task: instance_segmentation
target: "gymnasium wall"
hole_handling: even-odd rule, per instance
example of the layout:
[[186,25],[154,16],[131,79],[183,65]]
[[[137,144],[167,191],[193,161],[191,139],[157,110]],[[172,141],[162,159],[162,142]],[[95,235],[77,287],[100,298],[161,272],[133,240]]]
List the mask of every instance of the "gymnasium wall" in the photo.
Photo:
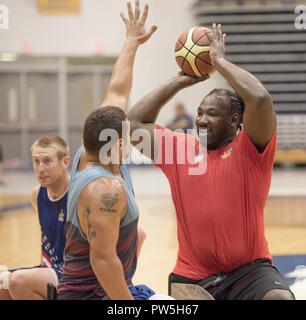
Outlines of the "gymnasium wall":
[[[113,56],[119,54],[124,36],[124,27],[119,14],[120,10],[126,12],[125,0],[81,0],[81,9],[79,15],[38,15],[36,0],[0,0],[0,4],[8,6],[9,12],[9,30],[0,30],[0,53],[9,52],[17,53],[26,52],[36,55],[87,55],[100,54]],[[180,33],[195,25],[191,9],[194,0],[179,1],[175,0],[147,0],[151,7],[148,25],[156,24],[159,28],[149,43],[145,45],[139,50],[135,66],[134,86],[132,91],[130,103],[132,104],[150,89],[174,75],[178,72],[173,53],[175,42]],[[214,87],[217,80],[213,77],[205,86],[200,84],[177,95],[175,99],[185,103],[190,112],[195,116],[195,110],[204,94]],[[172,101],[162,112],[159,118],[160,123],[166,123],[172,115]]]

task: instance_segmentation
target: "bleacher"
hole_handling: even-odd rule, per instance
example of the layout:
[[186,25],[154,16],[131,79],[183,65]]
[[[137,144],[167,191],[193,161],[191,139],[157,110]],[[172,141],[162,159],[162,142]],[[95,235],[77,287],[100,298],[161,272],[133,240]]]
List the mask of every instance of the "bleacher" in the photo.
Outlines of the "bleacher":
[[213,22],[221,23],[226,34],[226,56],[232,62],[251,72],[262,81],[273,97],[278,119],[278,150],[276,162],[285,163],[306,163],[306,29],[299,30],[294,26],[297,15],[294,8],[302,3],[299,1],[289,0],[199,0],[194,4],[193,9],[198,25],[210,27]]

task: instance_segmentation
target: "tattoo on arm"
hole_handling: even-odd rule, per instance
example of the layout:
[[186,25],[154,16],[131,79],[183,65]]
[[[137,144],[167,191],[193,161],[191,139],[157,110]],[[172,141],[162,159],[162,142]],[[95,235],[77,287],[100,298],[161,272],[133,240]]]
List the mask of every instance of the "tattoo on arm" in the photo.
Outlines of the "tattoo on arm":
[[86,213],[87,227],[87,235],[89,242],[90,243],[92,239],[94,239],[96,236],[96,232],[92,227],[89,221],[89,217],[91,212],[91,210],[87,205],[86,209]]
[[116,212],[116,210],[112,208],[118,203],[119,199],[119,194],[117,193],[104,193],[100,196],[100,200],[102,204],[102,207],[99,209],[104,213],[112,213]]

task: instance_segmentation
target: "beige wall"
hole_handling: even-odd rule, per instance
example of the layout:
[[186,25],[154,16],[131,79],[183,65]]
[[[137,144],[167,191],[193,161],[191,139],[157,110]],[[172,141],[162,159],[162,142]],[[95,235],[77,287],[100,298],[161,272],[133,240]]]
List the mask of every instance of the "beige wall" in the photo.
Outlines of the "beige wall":
[[[119,54],[124,35],[124,28],[118,12],[125,10],[125,0],[81,0],[81,14],[74,16],[50,16],[38,15],[35,0],[2,0],[1,3],[9,8],[9,30],[0,30],[0,52],[20,52],[23,43],[30,43],[31,53],[38,55],[90,55],[95,54],[97,44],[101,44],[105,55],[115,55]],[[177,37],[185,30],[195,25],[190,8],[194,0],[179,1],[175,0],[147,0],[151,7],[150,16],[148,20],[148,25],[157,24],[159,29],[149,43],[140,48],[135,66],[134,85],[130,100],[131,104],[135,102],[150,89],[174,75],[179,71],[175,61],[173,51]],[[214,79],[206,83],[206,86],[200,84],[179,94],[175,99],[185,103],[190,112],[195,116],[195,110],[204,94],[210,90],[217,84]],[[163,124],[172,116],[173,101],[160,113],[159,122]]]

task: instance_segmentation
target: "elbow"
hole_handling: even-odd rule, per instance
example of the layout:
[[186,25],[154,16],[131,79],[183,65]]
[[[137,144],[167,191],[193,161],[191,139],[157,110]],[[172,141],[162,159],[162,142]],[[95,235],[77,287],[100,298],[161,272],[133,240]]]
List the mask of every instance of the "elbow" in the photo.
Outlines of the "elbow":
[[144,230],[139,227],[138,230],[138,242],[142,244],[146,238],[147,236]]
[[101,250],[99,250],[91,249],[90,254],[90,263],[94,269],[96,267],[102,268],[106,268],[106,270],[109,266],[110,265],[114,263],[118,257],[117,258],[116,250],[109,252],[101,252]]
[[133,110],[131,110],[127,113],[127,117],[130,122],[141,122],[141,120],[139,114],[132,109]]
[[130,92],[130,87],[126,85],[125,84],[125,83],[118,81],[113,81],[109,86],[106,93],[106,98],[109,97],[113,98],[116,97],[116,99],[123,99],[127,102]]
[[270,108],[273,104],[273,100],[271,95],[266,90],[255,95],[254,103],[256,107],[261,108],[261,107],[270,106]]
[[95,250],[91,250],[90,253],[90,263],[92,267],[95,270],[99,265],[100,269],[102,265],[103,267],[107,262],[105,258],[99,254],[96,253]]
[[140,120],[133,119],[129,119],[130,123],[130,130],[132,134],[135,130],[136,130],[140,128],[142,128],[142,122],[138,121]]
[[97,277],[101,279],[101,274],[103,278],[103,274],[109,274],[107,273],[111,270],[111,266],[112,260],[110,259],[106,259],[102,257],[93,255],[90,255],[90,264],[92,269],[96,275]]

